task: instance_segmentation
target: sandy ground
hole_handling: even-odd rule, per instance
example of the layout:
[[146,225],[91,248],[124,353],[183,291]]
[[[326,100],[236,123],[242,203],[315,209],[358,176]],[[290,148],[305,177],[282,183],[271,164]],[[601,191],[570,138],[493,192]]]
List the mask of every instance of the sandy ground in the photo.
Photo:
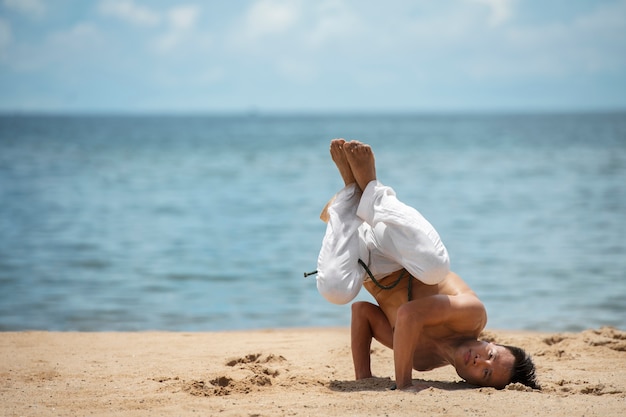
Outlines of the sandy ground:
[[418,392],[391,391],[393,372],[392,352],[374,342],[373,348],[373,371],[379,377],[354,382],[349,343],[349,329],[329,329],[325,328],[203,333],[140,332],[136,333],[92,333],[12,332],[0,333],[0,414],[4,416],[96,416],[100,415],[137,416],[308,416],[412,416],[416,415],[477,416],[626,416],[626,333],[612,328],[593,329],[582,332],[552,334],[488,330],[484,336],[497,342],[522,346],[532,354],[537,364],[543,391],[535,391],[513,384],[502,390],[472,387],[462,382],[451,367],[413,375]]

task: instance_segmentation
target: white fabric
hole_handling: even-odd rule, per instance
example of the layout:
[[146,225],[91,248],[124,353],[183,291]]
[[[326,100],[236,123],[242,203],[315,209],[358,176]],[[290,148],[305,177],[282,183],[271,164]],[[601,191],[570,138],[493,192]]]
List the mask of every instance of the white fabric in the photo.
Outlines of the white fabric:
[[345,304],[354,299],[360,290],[366,277],[364,269],[358,262],[359,258],[367,264],[375,278],[381,278],[393,272],[404,268],[413,276],[426,284],[433,285],[441,282],[449,271],[449,259],[447,251],[434,227],[416,210],[399,201],[393,189],[377,181],[371,181],[362,194],[356,184],[351,184],[340,191],[328,208],[329,220],[318,259],[317,289],[329,301],[336,304]]

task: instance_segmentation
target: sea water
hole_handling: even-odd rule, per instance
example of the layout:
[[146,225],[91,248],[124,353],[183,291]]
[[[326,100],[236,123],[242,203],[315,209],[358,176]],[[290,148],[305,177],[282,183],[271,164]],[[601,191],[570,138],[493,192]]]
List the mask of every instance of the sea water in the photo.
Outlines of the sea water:
[[[481,115],[380,115],[70,116],[0,116],[0,330],[161,330],[192,331],[350,325],[350,307],[329,304],[316,292],[315,277],[303,278],[303,272],[314,270],[325,226],[318,218],[320,209],[343,184],[327,152],[333,137],[363,140],[374,147],[380,181],[393,187],[402,201],[420,210],[438,230],[451,256],[452,269],[465,279],[487,306],[490,328],[571,331],[606,325],[626,327],[626,113],[596,114]],[[372,300],[364,290],[357,299]]]

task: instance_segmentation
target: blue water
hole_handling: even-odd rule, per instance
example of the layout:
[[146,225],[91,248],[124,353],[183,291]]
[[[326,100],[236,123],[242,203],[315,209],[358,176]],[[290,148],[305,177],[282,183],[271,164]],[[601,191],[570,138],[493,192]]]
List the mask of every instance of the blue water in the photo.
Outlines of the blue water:
[[[452,257],[452,266],[475,290],[488,307],[490,328],[567,331],[607,325],[626,327],[626,113],[610,114],[423,116],[409,115],[311,116],[114,117],[0,116],[0,330],[179,330],[183,331],[349,325],[350,307],[328,304],[316,291],[314,278],[303,279],[302,273],[314,269],[325,225],[317,218],[321,208],[342,184],[328,153],[328,141],[334,137],[357,138],[374,145],[380,180],[394,187],[402,200],[420,210],[437,228]],[[357,299],[372,300],[364,291]]]

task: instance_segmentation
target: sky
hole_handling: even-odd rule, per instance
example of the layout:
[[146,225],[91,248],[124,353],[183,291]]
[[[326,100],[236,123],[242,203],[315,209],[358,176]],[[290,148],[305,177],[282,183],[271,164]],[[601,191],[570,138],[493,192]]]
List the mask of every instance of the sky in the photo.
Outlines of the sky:
[[137,113],[283,112],[370,112],[597,111],[626,109],[626,0],[197,0],[0,0],[0,112]]

